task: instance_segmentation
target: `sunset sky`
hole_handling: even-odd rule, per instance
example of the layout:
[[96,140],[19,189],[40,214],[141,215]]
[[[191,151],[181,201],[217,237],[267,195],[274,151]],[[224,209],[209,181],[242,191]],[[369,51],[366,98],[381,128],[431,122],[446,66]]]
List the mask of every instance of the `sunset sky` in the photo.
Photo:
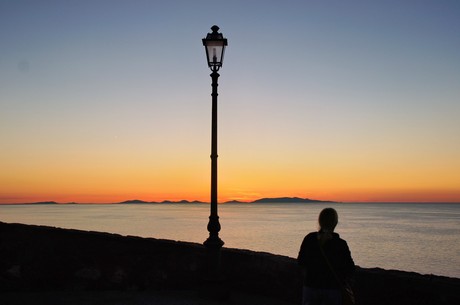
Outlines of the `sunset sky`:
[[211,81],[201,40],[215,23],[229,41],[219,79],[219,201],[236,200],[248,201],[264,197],[294,196],[336,201],[415,201],[460,202],[460,1],[342,1],[175,1],[133,0],[43,1],[0,0],[0,203],[45,201],[98,203],[137,199],[150,201],[187,199],[209,201],[210,187]]

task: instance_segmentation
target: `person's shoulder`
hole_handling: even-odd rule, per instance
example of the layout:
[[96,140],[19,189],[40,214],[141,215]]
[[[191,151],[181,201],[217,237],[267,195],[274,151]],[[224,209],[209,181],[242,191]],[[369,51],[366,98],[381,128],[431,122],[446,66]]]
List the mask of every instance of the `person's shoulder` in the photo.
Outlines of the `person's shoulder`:
[[345,240],[341,238],[339,234],[339,233],[334,232],[333,235],[333,239],[340,240],[340,241],[344,241]]
[[315,240],[317,239],[317,232],[311,232],[309,233],[305,236],[304,240],[308,240],[308,241],[316,239]]
[[342,245],[346,245],[347,247],[347,242],[343,239],[342,239],[338,233],[334,233],[333,238],[336,242]]

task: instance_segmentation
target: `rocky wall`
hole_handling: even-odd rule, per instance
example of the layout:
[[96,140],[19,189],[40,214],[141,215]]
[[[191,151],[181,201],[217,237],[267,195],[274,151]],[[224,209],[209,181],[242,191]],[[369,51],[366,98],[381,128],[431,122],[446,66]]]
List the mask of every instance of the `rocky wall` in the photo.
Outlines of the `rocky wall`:
[[[209,252],[205,247],[199,244],[149,238],[143,238],[105,233],[63,229],[49,227],[18,224],[8,224],[0,222],[0,291],[44,291],[69,290],[73,291],[86,290],[149,290],[206,289],[210,287],[218,287],[222,293],[240,291],[274,297],[296,303],[300,300],[301,290],[300,271],[295,260],[288,257],[245,250],[223,248],[221,252],[221,275],[217,281],[210,279],[210,275],[207,271]],[[356,276],[355,290],[360,304],[406,304],[460,304],[460,279],[450,278],[397,271],[358,268]]]

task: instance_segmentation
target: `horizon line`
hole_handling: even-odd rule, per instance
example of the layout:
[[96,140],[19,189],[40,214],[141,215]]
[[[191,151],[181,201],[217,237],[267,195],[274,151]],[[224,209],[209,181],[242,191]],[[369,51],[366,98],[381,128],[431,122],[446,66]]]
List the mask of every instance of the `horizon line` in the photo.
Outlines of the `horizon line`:
[[[394,200],[390,201],[366,201],[360,200],[354,201],[346,200],[348,201],[325,200],[285,196],[287,197],[264,197],[257,199],[247,201],[237,200],[227,200],[218,202],[218,204],[231,204],[240,203],[244,204],[259,203],[313,203],[324,203],[341,204],[364,203],[381,204],[413,204],[460,204],[460,201],[398,201]],[[24,205],[43,204],[41,205],[52,204],[64,205],[71,204],[85,204],[83,205],[92,204],[172,204],[210,204],[210,201],[192,200],[185,199],[177,200],[171,200],[167,199],[159,201],[153,200],[154,201],[149,201],[138,199],[132,199],[116,202],[77,202],[71,201],[67,202],[63,202],[52,200],[47,200],[28,202],[0,202],[0,205]],[[278,202],[274,201],[268,202],[256,202],[263,199],[270,200],[283,199],[285,200],[289,198],[290,202]],[[299,200],[301,201],[294,201]]]

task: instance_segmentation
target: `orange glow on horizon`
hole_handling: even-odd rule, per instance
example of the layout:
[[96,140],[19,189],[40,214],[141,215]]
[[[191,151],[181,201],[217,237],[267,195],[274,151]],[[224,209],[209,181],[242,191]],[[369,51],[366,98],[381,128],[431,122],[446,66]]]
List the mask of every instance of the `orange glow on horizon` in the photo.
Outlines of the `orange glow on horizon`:
[[[219,203],[236,200],[243,202],[250,202],[259,199],[269,197],[294,197],[341,202],[443,202],[460,203],[460,191],[456,190],[402,190],[384,191],[380,190],[354,191],[348,191],[344,190],[339,192],[325,191],[319,191],[307,193],[298,192],[296,193],[288,193],[279,191],[262,193],[258,192],[236,191],[228,192],[224,190],[219,198]],[[54,201],[60,203],[113,203],[136,199],[149,202],[176,201],[184,200],[193,201],[209,202],[209,195],[205,193],[167,193],[153,195],[148,192],[142,192],[130,193],[128,192],[111,195],[93,194],[66,194],[52,193],[30,194],[14,194],[4,195],[0,197],[0,204],[5,203],[28,203]]]
[[[219,162],[218,201],[223,202],[235,200],[247,202],[266,197],[297,197],[340,202],[460,202],[460,179],[456,168],[460,168],[458,158],[434,158],[427,160],[412,154],[364,155],[359,147],[340,154],[330,149],[311,151],[303,147],[285,148],[287,152],[259,148],[264,154],[253,155],[250,148],[235,151],[222,148]],[[200,147],[187,150],[145,147],[139,150],[99,148],[61,151],[44,149],[35,151],[32,158],[25,149],[18,154],[8,156],[0,174],[0,203],[23,203],[47,201],[89,203],[112,203],[136,199],[151,202],[190,200],[210,202],[210,164],[208,154],[208,145],[200,143]]]

